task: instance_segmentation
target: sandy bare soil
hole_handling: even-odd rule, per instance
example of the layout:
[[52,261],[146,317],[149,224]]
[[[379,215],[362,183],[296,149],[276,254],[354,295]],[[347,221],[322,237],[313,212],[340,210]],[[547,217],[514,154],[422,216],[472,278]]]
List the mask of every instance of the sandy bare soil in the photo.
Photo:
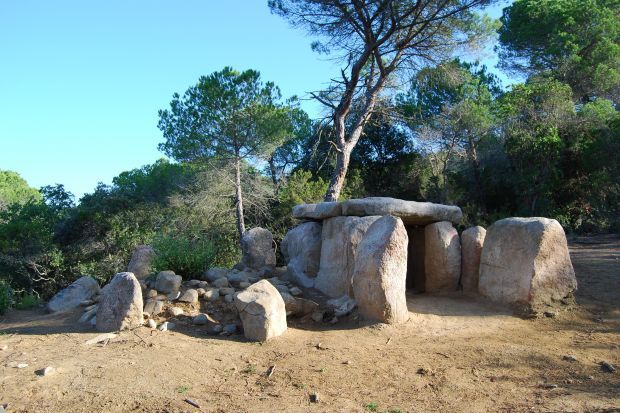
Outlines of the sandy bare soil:
[[[9,403],[9,412],[302,412],[399,412],[620,412],[620,369],[613,373],[605,372],[598,363],[604,360],[620,368],[620,238],[609,236],[572,239],[571,254],[579,282],[577,306],[559,311],[555,318],[522,319],[512,315],[507,309],[487,303],[480,298],[463,296],[410,295],[408,300],[411,318],[404,326],[367,326],[352,317],[334,325],[292,322],[284,337],[265,344],[250,343],[237,336],[222,339],[208,336],[198,327],[181,325],[175,332],[150,331],[147,327],[123,333],[106,344],[87,345],[83,342],[99,334],[89,328],[75,327],[79,312],[63,316],[48,316],[42,311],[12,311],[0,320],[0,347],[8,346],[0,352],[0,404]],[[52,365],[58,372],[44,377],[37,376],[34,371]],[[318,393],[319,403],[311,403],[309,395]],[[271,378],[264,375],[270,366],[276,366]],[[199,404],[199,409],[185,402],[188,398]],[[29,365],[18,370],[17,363]],[[572,354],[574,361],[563,359]]]

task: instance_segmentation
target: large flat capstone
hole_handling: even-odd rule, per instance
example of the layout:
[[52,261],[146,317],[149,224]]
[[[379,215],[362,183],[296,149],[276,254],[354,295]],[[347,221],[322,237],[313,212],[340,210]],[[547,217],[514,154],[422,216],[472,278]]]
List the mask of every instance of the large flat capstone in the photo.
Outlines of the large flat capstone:
[[371,197],[360,199],[353,199],[341,202],[327,202],[315,204],[307,204],[297,205],[293,210],[293,216],[298,219],[322,220],[338,216],[381,216],[390,215],[401,218],[405,225],[424,225],[442,221],[448,221],[456,224],[462,220],[462,212],[459,207],[425,202],[408,201],[386,197]]

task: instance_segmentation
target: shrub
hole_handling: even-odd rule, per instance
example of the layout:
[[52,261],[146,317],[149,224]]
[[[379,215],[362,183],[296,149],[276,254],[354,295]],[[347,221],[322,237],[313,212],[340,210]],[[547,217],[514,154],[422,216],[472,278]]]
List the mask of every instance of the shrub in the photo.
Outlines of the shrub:
[[5,280],[0,280],[0,314],[4,313],[10,308],[12,300],[13,291],[9,284]]
[[156,253],[153,266],[156,271],[171,270],[187,278],[200,276],[205,270],[215,265],[217,253],[216,245],[212,240],[197,238],[193,239],[185,235],[162,235],[156,237],[153,243],[153,247]]
[[14,307],[19,310],[24,310],[33,308],[40,304],[40,298],[34,293],[25,293],[18,298]]

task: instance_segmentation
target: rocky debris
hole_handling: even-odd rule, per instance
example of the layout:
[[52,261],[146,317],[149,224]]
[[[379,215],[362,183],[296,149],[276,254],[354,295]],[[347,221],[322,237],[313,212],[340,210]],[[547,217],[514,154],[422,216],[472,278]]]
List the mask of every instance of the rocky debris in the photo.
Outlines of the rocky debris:
[[312,403],[319,403],[320,401],[320,397],[318,393],[319,392],[314,392],[309,395],[309,401]]
[[479,292],[491,300],[512,305],[524,305],[530,310],[536,311],[558,302],[572,293],[578,286],[570,259],[565,233],[561,226],[556,220],[545,218],[507,218],[496,222],[490,226],[487,232],[482,252],[480,266]]
[[370,226],[381,217],[377,216],[367,217],[337,217],[326,219],[323,223],[321,247],[321,253],[319,271],[315,280],[314,287],[330,297],[338,297],[344,294],[352,294],[351,285],[354,269],[356,251],[359,243]]
[[220,278],[211,282],[211,285],[216,288],[225,288],[230,286],[228,279],[225,277],[221,278]]
[[244,289],[248,288],[251,284],[250,282],[243,282],[239,283],[239,289]]
[[125,272],[116,274],[112,279],[110,283],[103,288],[101,292],[101,298],[97,312],[96,328],[100,331],[116,331],[138,327],[143,324],[143,305],[142,292],[140,287],[138,281],[132,273]]
[[184,310],[182,308],[178,307],[171,307],[168,309],[168,313],[171,317],[175,317],[183,314],[184,312]]
[[75,281],[67,287],[55,294],[47,304],[47,311],[54,313],[69,311],[80,306],[82,302],[89,300],[94,296],[99,293],[100,289],[96,280],[89,276],[83,276]]
[[218,322],[212,318],[212,317],[205,313],[201,313],[194,317],[193,316],[192,323],[195,325],[197,325],[218,324]]
[[206,290],[203,288],[200,288],[196,289],[196,291],[197,293],[199,298],[203,298],[205,296]]
[[218,300],[220,295],[219,293],[219,289],[215,288],[213,288],[206,291],[204,295],[204,299],[208,301],[214,301]]
[[147,323],[149,328],[154,330],[155,329],[157,328],[157,324],[155,320],[153,319],[148,319]]
[[221,295],[225,295],[234,294],[236,290],[234,288],[230,287],[225,287],[227,288],[220,288],[219,293]]
[[169,294],[178,291],[180,287],[182,282],[182,278],[180,275],[176,275],[173,271],[162,271],[157,274],[154,288],[160,293]]
[[175,323],[170,322],[166,321],[161,324],[158,329],[163,332],[167,331],[172,330],[176,327]]
[[29,366],[27,363],[18,363],[15,367],[15,368],[20,369],[21,369],[25,368]]
[[157,290],[153,289],[149,289],[146,294],[146,297],[149,298],[153,298],[157,297],[158,293]]
[[214,281],[220,278],[225,278],[227,275],[229,270],[228,270],[224,268],[217,267],[215,267],[210,269],[203,274],[202,278],[205,279],[210,282]]
[[132,256],[127,268],[127,272],[132,272],[138,280],[142,280],[148,277],[152,272],[152,262],[155,256],[155,251],[151,246],[147,245],[141,245],[137,246],[133,252]]
[[187,289],[178,299],[178,301],[188,303],[194,303],[198,302],[198,298],[199,296],[197,290],[193,289]]
[[357,306],[357,302],[354,299],[347,295],[344,295],[340,297],[328,300],[326,304],[333,309],[336,316],[340,317],[344,316],[348,314]]
[[283,334],[287,328],[285,304],[279,292],[265,279],[254,284],[242,292],[235,295],[234,299],[235,305],[240,315],[243,326],[245,337],[251,340],[260,341],[265,341]]
[[428,292],[447,291],[455,291],[457,290],[461,272],[461,247],[458,233],[450,222],[444,221],[431,224],[425,227],[425,256],[424,260],[425,274],[425,290]]
[[166,300],[170,301],[174,301],[178,299],[181,295],[181,292],[179,291],[175,291],[170,293],[166,296]]
[[188,281],[185,284],[187,287],[194,288],[194,289],[201,286],[205,281],[193,279]]
[[293,208],[292,214],[294,218],[301,219],[321,220],[342,215],[342,204],[338,202],[321,202],[323,203],[311,204],[304,204],[298,205]]
[[613,365],[608,362],[604,361],[602,361],[598,364],[600,364],[602,370],[609,373],[614,373],[616,369]]
[[163,310],[164,306],[164,302],[162,301],[150,299],[146,301],[143,311],[144,313],[148,313],[151,317],[157,316],[161,314]]
[[448,221],[458,224],[462,219],[462,212],[459,207],[425,202],[408,201],[386,197],[371,197],[360,199],[352,199],[342,202],[342,215],[347,216],[385,216],[390,215],[401,218],[404,224],[409,225],[424,225],[442,221]]
[[391,216],[384,216],[377,220],[369,227],[357,249],[353,279],[353,294],[357,302],[360,314],[372,320],[388,323],[402,323],[408,320],[409,316],[406,300],[406,286],[408,235],[401,219]]
[[577,358],[573,355],[566,355],[561,358],[565,361],[576,362],[577,360]]
[[50,366],[49,366],[42,369],[36,370],[35,373],[36,375],[41,376],[43,377],[52,375],[56,373],[56,369],[54,367]]
[[227,335],[232,335],[237,333],[237,325],[235,324],[228,324],[223,326],[221,333]]
[[478,290],[480,259],[486,234],[486,230],[480,226],[476,226],[467,229],[461,233],[461,251],[462,255],[461,276],[461,285],[464,292],[477,292]]
[[224,295],[224,301],[227,303],[233,303],[234,299],[234,295],[232,294],[228,294]]
[[267,266],[275,267],[276,263],[276,258],[272,233],[266,229],[257,227],[249,230],[244,233],[241,239],[242,259],[242,264],[249,268],[258,270]]
[[85,323],[89,322],[92,318],[96,316],[97,312],[97,305],[93,307],[88,309],[85,309],[85,311],[80,318],[79,317],[78,323]]
[[285,285],[281,284],[277,284],[276,286],[275,284],[276,289],[281,293],[289,293],[289,288]]
[[281,296],[285,304],[286,314],[288,316],[297,316],[302,317],[313,313],[319,309],[319,304],[311,300],[300,298],[296,298],[290,294],[286,293],[280,293]]
[[319,270],[321,251],[322,225],[316,222],[305,222],[288,231],[281,243],[281,250],[287,262],[288,273],[293,281],[305,287],[313,287],[315,278]]

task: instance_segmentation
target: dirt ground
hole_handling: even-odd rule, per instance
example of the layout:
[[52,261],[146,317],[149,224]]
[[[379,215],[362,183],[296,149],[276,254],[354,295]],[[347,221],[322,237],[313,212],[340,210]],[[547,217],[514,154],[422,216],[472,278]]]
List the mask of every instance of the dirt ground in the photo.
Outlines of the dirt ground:
[[[83,342],[99,334],[88,328],[76,328],[77,313],[61,316],[46,315],[42,310],[10,312],[0,320],[0,350],[0,404],[9,404],[8,412],[362,412],[367,411],[390,412],[620,412],[620,370],[605,372],[598,363],[605,361],[620,368],[620,239],[611,235],[571,239],[571,254],[579,283],[577,306],[559,311],[555,318],[524,319],[513,316],[509,310],[488,303],[479,298],[460,295],[409,295],[408,300],[411,317],[407,324],[395,326],[369,326],[352,319],[335,324],[291,324],[285,336],[264,344],[246,342],[238,336],[223,338],[207,336],[197,327],[182,327],[170,332],[149,331],[146,327],[123,333],[106,344],[87,345]],[[43,378],[34,371],[52,365],[58,372]],[[270,366],[276,366],[270,378],[264,374]],[[310,394],[318,394],[318,403],[310,402]],[[192,407],[185,399],[192,399],[200,408]],[[18,363],[29,364],[24,368],[15,368]],[[572,354],[574,361],[563,359]]]

